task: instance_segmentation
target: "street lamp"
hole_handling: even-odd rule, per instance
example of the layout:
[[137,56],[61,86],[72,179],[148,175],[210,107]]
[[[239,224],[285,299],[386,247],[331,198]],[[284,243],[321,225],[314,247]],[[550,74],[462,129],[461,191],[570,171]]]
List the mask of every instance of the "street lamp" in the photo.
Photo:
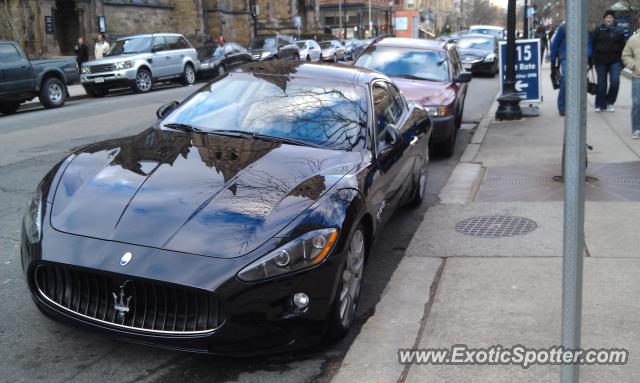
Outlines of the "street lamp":
[[508,6],[507,23],[507,41],[506,64],[506,78],[503,83],[503,89],[502,94],[498,99],[499,105],[495,116],[497,120],[517,120],[522,118],[522,111],[519,104],[521,99],[518,95],[515,88],[515,66],[516,44],[515,40],[516,18],[516,0],[509,0]]

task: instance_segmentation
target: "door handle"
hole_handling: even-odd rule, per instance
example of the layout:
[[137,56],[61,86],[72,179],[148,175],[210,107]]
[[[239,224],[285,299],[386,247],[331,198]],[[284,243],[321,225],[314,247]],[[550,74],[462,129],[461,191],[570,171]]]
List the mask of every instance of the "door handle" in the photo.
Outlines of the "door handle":
[[170,59],[172,57],[168,56],[165,56],[166,59]]
[[410,142],[409,145],[413,147],[414,146],[418,143],[419,139],[418,136],[414,136]]

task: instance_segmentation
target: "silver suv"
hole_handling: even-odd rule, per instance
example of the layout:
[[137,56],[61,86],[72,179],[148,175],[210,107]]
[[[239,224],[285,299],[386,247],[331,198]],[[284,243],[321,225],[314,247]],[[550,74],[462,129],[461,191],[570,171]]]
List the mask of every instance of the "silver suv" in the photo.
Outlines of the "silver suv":
[[163,81],[178,81],[186,85],[194,84],[196,77],[196,71],[200,70],[196,51],[182,35],[170,33],[138,35],[121,38],[115,41],[104,58],[83,63],[81,70],[81,83],[89,95],[96,97],[102,97],[111,89],[129,87],[138,93],[144,93],[150,91],[154,82]]

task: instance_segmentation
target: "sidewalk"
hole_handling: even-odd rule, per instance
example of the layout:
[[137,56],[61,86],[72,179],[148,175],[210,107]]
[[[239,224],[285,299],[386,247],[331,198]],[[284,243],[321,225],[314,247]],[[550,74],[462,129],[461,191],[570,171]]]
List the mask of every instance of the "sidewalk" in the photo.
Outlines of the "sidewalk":
[[[555,109],[556,94],[550,86],[546,67],[542,75],[544,101],[541,105],[541,116],[518,122],[481,122],[465,154],[440,195],[441,202],[428,210],[407,251],[376,308],[349,350],[332,382],[558,382],[560,366],[467,366],[399,365],[397,350],[411,348],[448,348],[462,343],[471,348],[522,345],[535,348],[547,348],[560,343],[561,330],[563,186],[551,178],[560,173],[564,121]],[[586,186],[586,251],[584,265],[582,348],[627,348],[630,352],[630,362],[624,366],[585,366],[580,368],[581,382],[640,382],[640,303],[640,237],[637,224],[640,220],[640,141],[631,140],[630,117],[630,80],[622,77],[617,113],[594,113],[592,95],[588,101],[588,141],[595,149],[589,152],[588,174],[592,177]],[[533,230],[526,234],[497,237],[507,222],[486,227],[486,237],[467,235],[455,230],[482,228],[458,226],[463,220],[488,216],[503,216],[528,219],[525,226],[512,226],[513,230]]]

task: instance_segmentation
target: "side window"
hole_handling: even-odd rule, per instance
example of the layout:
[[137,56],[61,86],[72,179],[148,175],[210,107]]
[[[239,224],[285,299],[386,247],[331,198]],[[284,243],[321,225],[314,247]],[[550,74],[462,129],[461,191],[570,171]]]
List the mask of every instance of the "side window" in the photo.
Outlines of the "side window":
[[234,46],[234,51],[237,53],[246,53],[246,49],[241,46],[237,44],[232,44],[233,48]]
[[289,44],[287,41],[281,38],[278,38],[278,44],[279,48],[280,48],[284,47]]
[[165,42],[167,51],[168,50],[174,50],[181,49],[179,45],[179,40],[178,36],[165,36]]
[[458,54],[456,48],[451,48],[449,51],[449,56],[451,60],[452,63],[451,68],[452,66],[453,75],[454,77],[458,75],[461,71],[461,65]]
[[187,40],[184,37],[180,36],[179,35],[178,40],[179,49],[187,49],[191,48],[191,46]]
[[377,142],[384,142],[386,135],[386,126],[392,124],[397,124],[399,115],[401,115],[401,107],[388,90],[387,85],[381,82],[376,82],[372,88],[373,104],[375,124],[375,134]]
[[154,36],[152,42],[152,50],[155,52],[163,51],[166,49],[165,46],[165,41],[163,37],[161,36]]
[[387,83],[386,86],[388,90],[392,97],[393,101],[392,111],[395,117],[396,123],[400,121],[403,113],[406,107],[405,101],[400,92],[395,85]]
[[22,58],[16,49],[12,44],[0,44],[0,62],[12,62],[21,61]]

